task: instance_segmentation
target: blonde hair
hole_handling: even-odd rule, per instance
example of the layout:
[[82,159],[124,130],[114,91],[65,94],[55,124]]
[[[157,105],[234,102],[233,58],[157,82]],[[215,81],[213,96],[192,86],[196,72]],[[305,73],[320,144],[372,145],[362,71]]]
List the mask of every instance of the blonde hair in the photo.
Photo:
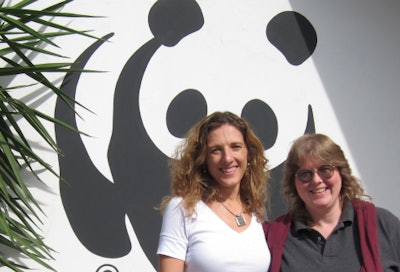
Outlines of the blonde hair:
[[289,152],[284,168],[283,187],[283,195],[288,205],[290,211],[294,216],[301,217],[309,217],[309,215],[305,208],[304,202],[301,199],[296,190],[295,183],[295,176],[301,164],[306,160],[310,159],[323,164],[330,164],[335,166],[339,171],[342,181],[342,187],[340,192],[341,202],[350,201],[357,199],[370,199],[370,197],[364,194],[364,190],[356,177],[352,175],[352,171],[341,147],[334,142],[328,136],[321,134],[305,134],[294,141]]
[[264,155],[264,148],[262,144],[246,121],[234,114],[229,112],[215,112],[200,121],[190,129],[186,135],[184,143],[177,148],[174,158],[170,160],[171,184],[171,195],[167,196],[162,202],[160,206],[162,212],[171,198],[177,196],[183,198],[183,206],[190,216],[195,212],[195,206],[198,201],[203,200],[206,204],[219,199],[219,193],[215,185],[216,183],[208,172],[206,164],[207,138],[211,131],[225,124],[233,126],[241,132],[248,151],[248,163],[249,163],[240,185],[240,192],[241,198],[245,200],[247,206],[244,211],[254,213],[260,221],[264,220],[265,212],[265,206],[268,191],[267,186],[267,182],[269,178],[269,172],[267,168],[267,160]]

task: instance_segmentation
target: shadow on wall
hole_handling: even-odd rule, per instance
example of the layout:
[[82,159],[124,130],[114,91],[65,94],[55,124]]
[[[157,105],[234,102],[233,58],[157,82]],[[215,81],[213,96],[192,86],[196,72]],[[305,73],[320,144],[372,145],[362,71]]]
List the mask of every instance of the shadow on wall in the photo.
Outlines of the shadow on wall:
[[293,9],[301,13],[317,26],[319,44],[313,59],[328,96],[333,107],[341,129],[356,165],[353,165],[353,171],[358,169],[359,175],[368,193],[377,205],[388,209],[400,217],[398,194],[400,187],[395,171],[386,170],[398,168],[400,148],[398,141],[400,137],[400,93],[398,89],[400,82],[398,71],[400,71],[400,31],[398,27],[400,23],[400,2],[384,0],[379,2],[358,0],[346,1],[331,1],[327,2],[314,0],[315,1],[290,1]]

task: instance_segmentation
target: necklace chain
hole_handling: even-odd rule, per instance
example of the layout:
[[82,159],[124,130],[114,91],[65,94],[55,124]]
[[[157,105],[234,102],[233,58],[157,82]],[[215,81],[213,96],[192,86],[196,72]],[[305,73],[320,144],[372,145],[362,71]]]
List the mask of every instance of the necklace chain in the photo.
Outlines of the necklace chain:
[[223,202],[220,202],[225,209],[234,216],[240,216],[243,212],[243,210],[238,214],[233,213]]
[[241,227],[246,225],[247,223],[244,217],[242,216],[243,210],[238,214],[233,213],[223,202],[220,202],[225,209],[231,214],[234,216],[235,216],[235,220],[238,227]]

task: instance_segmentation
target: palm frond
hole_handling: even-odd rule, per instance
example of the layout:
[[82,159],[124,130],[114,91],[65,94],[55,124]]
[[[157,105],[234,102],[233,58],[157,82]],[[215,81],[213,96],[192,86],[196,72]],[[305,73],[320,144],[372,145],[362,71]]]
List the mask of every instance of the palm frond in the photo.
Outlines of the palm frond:
[[[12,77],[26,76],[31,79],[33,83],[14,86],[0,86],[0,233],[0,244],[18,252],[34,261],[46,269],[55,271],[48,263],[52,258],[53,249],[47,246],[37,230],[41,223],[41,216],[43,212],[38,202],[31,193],[22,176],[22,171],[28,171],[38,182],[43,182],[35,171],[37,165],[62,180],[58,173],[53,170],[51,166],[36,153],[31,146],[25,130],[19,124],[19,120],[23,120],[54,152],[60,152],[54,139],[43,124],[44,120],[79,133],[83,133],[66,124],[32,107],[11,95],[10,91],[36,85],[48,88],[72,109],[77,105],[86,108],[60,90],[46,75],[50,73],[83,72],[100,72],[98,71],[73,69],[70,62],[61,62],[35,63],[31,56],[43,55],[63,59],[68,58],[60,53],[60,48],[56,41],[57,36],[76,35],[93,39],[99,39],[88,30],[81,30],[66,26],[57,20],[64,18],[76,19],[85,18],[100,18],[100,16],[87,15],[61,11],[73,0],[58,1],[40,10],[30,8],[32,4],[41,0],[21,0],[13,1],[9,6],[4,6],[4,1],[0,1],[0,58],[5,64],[0,67],[0,77]],[[0,266],[5,266],[14,271],[22,271],[26,269],[25,265],[8,259],[4,256],[0,256]]]

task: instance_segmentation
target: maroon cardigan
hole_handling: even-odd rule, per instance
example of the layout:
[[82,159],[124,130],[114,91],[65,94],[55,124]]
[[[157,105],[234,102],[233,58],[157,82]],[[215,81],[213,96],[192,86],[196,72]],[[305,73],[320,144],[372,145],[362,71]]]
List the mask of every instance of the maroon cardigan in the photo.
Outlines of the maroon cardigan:
[[[371,203],[357,199],[352,202],[355,212],[359,228],[361,251],[363,262],[361,272],[382,272],[383,270],[379,256],[378,236],[377,223],[376,210],[375,206]],[[263,225],[265,235],[271,254],[271,264],[268,272],[279,272],[284,245],[291,223],[291,218],[289,214],[286,214],[279,217],[272,222],[264,222]]]

